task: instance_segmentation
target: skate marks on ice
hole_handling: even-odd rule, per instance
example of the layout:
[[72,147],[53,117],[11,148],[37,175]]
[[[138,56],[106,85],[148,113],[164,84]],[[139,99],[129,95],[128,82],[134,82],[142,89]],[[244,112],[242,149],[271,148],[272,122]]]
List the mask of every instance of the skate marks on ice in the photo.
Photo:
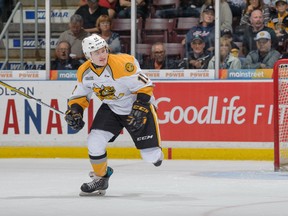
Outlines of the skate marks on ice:
[[180,194],[162,194],[145,191],[147,192],[131,193],[107,193],[107,191],[105,195],[83,195],[81,196],[76,193],[77,194],[71,195],[51,195],[43,196],[45,195],[40,196],[34,195],[28,196],[30,195],[24,196],[12,196],[0,197],[0,200],[31,200],[35,199],[35,201],[40,200],[66,200],[89,199],[110,200],[116,199],[123,200],[130,200],[150,202],[164,202],[179,201],[179,202],[193,200],[197,200],[197,198],[195,198],[191,197],[191,194],[184,195],[184,196]]
[[28,196],[30,195],[21,196],[21,195],[19,196],[12,196],[0,197],[0,200],[34,200],[32,199],[38,200],[42,200],[49,199],[53,200],[54,199],[56,200],[61,199],[59,200],[66,199],[79,199],[79,196],[75,195],[43,195],[34,195]]
[[283,180],[288,181],[288,173],[268,171],[220,171],[218,172],[201,172],[196,175],[198,175],[203,177],[218,178],[237,179],[244,179],[250,180],[248,179],[263,180]]
[[[226,206],[214,209],[206,212],[201,215],[202,216],[221,216],[248,215],[266,216],[275,215],[284,216],[283,212],[283,206],[287,205],[288,200],[278,200],[280,201],[254,202],[245,204],[237,205]],[[262,211],[260,210],[259,212],[259,209],[263,209]]]
[[139,160],[110,160],[110,165],[116,170],[109,182],[109,187],[104,197],[79,197],[80,185],[89,178],[89,161],[78,159],[73,160],[67,159],[10,159],[8,160],[0,160],[0,211],[6,213],[2,216],[36,216],[67,215],[71,216],[88,215],[102,208],[101,216],[109,216],[116,215],[123,216],[132,215],[145,216],[149,215],[154,216],[164,215],[169,216],[179,215],[184,216],[241,216],[245,215],[270,216],[282,216],[287,214],[288,192],[288,178],[286,173],[273,173],[273,162],[235,161],[185,161],[178,160],[164,161],[161,167],[156,168]]

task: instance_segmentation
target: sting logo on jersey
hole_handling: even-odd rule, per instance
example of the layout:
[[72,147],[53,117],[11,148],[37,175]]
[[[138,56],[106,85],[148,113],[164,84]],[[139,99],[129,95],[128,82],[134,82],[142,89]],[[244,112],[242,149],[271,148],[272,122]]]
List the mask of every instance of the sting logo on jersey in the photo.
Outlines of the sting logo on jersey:
[[131,63],[126,63],[125,66],[126,71],[131,72],[134,70],[134,65]]
[[123,97],[124,95],[124,93],[120,93],[117,97],[115,94],[115,88],[112,86],[106,86],[102,85],[101,88],[97,87],[94,87],[93,90],[98,98],[101,100],[105,100],[103,99],[110,100],[115,100]]

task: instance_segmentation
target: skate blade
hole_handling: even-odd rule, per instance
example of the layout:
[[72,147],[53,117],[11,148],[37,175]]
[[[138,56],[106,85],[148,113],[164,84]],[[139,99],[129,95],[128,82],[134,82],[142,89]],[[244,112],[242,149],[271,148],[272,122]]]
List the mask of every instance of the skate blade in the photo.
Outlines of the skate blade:
[[106,190],[99,190],[89,193],[88,193],[81,191],[79,194],[79,196],[104,196],[106,194]]

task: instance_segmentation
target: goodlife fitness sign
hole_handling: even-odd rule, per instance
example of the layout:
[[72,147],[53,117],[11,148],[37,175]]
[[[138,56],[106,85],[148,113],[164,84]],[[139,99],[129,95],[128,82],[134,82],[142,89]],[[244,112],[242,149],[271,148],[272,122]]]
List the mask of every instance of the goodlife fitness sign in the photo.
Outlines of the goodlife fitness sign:
[[256,81],[220,82],[214,81],[190,82],[156,83],[155,93],[158,103],[158,109],[159,120],[161,127],[161,135],[164,140],[175,141],[216,141],[269,142],[273,141],[273,86],[272,81]]
[[[156,87],[154,92],[157,102],[161,136],[163,141],[216,141],[261,142],[273,142],[273,91],[272,80],[262,81],[254,81],[207,81],[155,82]],[[24,140],[30,144],[46,141],[49,143],[73,141],[74,144],[83,143],[83,135],[88,134],[88,129],[91,124],[96,111],[100,104],[100,101],[94,97],[93,102],[89,108],[85,113],[84,119],[86,123],[85,128],[77,134],[69,129],[63,118],[49,109],[23,97],[0,86],[0,96],[1,100],[0,107],[0,145],[10,141],[13,143],[19,142],[19,144]],[[74,87],[77,81],[7,81],[7,83],[27,93],[36,98],[41,98],[43,102],[63,111],[67,109],[66,101]],[[129,135],[125,131],[116,140],[129,140]]]

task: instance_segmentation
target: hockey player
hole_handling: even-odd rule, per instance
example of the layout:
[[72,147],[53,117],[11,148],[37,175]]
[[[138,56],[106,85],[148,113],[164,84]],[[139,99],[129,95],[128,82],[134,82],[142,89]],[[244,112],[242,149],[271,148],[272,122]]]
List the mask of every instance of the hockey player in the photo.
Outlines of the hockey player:
[[108,187],[109,177],[113,174],[113,169],[107,166],[107,160],[106,147],[109,141],[113,141],[125,126],[131,136],[144,161],[152,163],[156,166],[160,166],[163,159],[163,155],[160,143],[161,142],[157,117],[155,110],[155,99],[153,95],[153,82],[143,74],[138,62],[133,56],[126,54],[110,54],[108,50],[108,46],[105,40],[96,34],[83,38],[82,45],[83,52],[87,60],[78,68],[77,75],[77,84],[71,96],[68,101],[68,109],[66,113],[65,119],[70,127],[76,130],[80,130],[84,127],[83,115],[83,111],[88,107],[90,99],[93,93],[103,102],[96,114],[94,119],[87,139],[89,155],[90,160],[93,170],[90,174],[92,182],[82,184],[80,195],[103,195]]

